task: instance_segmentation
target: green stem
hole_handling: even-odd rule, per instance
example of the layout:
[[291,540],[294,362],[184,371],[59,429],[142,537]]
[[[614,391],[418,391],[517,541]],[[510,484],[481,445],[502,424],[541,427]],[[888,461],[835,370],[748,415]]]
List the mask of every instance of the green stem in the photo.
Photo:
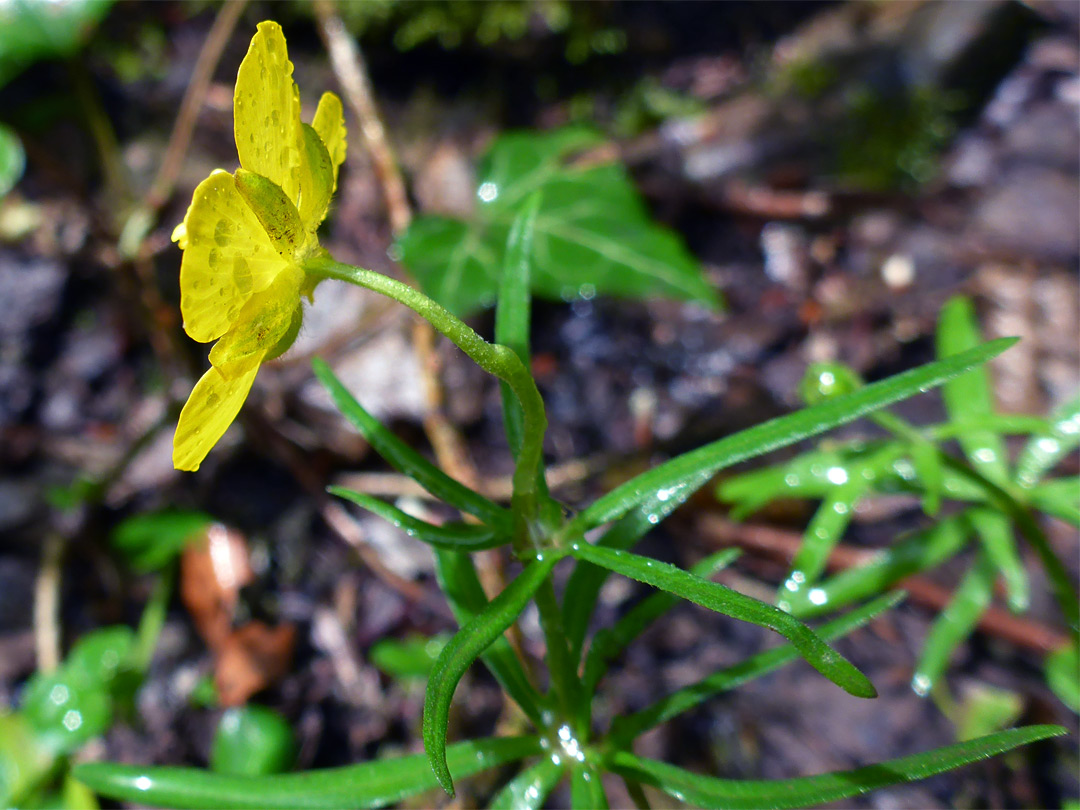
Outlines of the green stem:
[[490,343],[442,306],[411,286],[376,272],[334,261],[326,255],[321,255],[304,262],[304,270],[314,276],[337,279],[371,290],[394,300],[413,310],[449,339],[479,366],[508,384],[521,405],[524,417],[524,432],[521,450],[513,476],[512,508],[515,516],[515,548],[520,553],[545,546],[544,539],[537,530],[539,496],[536,472],[542,462],[542,443],[547,424],[543,401],[531,375],[514,351],[502,345]]
[[165,619],[175,577],[175,565],[171,564],[162,570],[155,583],[149,600],[143,611],[137,630],[135,646],[132,652],[132,662],[136,669],[145,676],[149,668]]
[[584,729],[576,728],[578,715],[577,710],[580,682],[571,661],[565,630],[562,623],[562,613],[558,604],[550,577],[541,584],[534,597],[539,613],[541,627],[544,633],[552,688],[555,693],[556,703],[562,715],[563,723],[571,724],[576,738],[584,733]]

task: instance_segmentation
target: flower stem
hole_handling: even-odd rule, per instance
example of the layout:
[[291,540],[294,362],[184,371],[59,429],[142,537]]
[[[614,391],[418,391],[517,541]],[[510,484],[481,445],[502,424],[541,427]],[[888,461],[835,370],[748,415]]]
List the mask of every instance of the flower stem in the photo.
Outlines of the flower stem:
[[537,530],[539,498],[536,470],[540,468],[542,457],[542,443],[547,424],[543,401],[531,375],[515,352],[504,346],[488,342],[461,320],[430,298],[414,288],[397,280],[373,271],[337,262],[323,254],[312,258],[304,263],[305,271],[315,276],[345,281],[389,297],[413,310],[449,339],[480,367],[508,384],[520,403],[524,414],[524,433],[521,452],[517,460],[513,478],[512,508],[515,515],[515,548],[519,553],[545,546],[544,539]]

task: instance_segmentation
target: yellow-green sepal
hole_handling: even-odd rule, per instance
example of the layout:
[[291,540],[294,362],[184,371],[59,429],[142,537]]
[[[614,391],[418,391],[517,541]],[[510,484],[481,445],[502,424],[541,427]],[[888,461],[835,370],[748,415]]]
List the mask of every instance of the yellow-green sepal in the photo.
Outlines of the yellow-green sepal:
[[296,207],[279,185],[263,176],[240,168],[235,173],[236,188],[259,220],[281,258],[291,261],[306,241],[306,233]]

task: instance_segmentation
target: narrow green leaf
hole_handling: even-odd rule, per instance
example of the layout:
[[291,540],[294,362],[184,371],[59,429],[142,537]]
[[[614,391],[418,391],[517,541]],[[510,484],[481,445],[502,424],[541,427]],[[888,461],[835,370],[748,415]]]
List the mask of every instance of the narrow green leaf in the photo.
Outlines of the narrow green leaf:
[[315,375],[326,388],[337,408],[357,429],[379,454],[398,470],[416,481],[435,497],[462,511],[473,515],[484,522],[501,529],[510,529],[512,521],[510,512],[451,478],[398,438],[363,408],[337,378],[325,362],[317,358],[312,361]]
[[[260,777],[231,776],[194,768],[127,765],[108,763],[84,763],[75,767],[74,774],[77,779],[101,795],[111,799],[158,807],[215,810],[219,808],[262,810],[338,810],[382,807],[412,795],[436,788],[438,784],[423,754],[381,759],[345,767]],[[490,738],[459,743],[449,747],[446,752],[448,765],[455,778],[459,779],[539,753],[541,749],[539,737]]]
[[[468,554],[435,549],[436,577],[460,627],[464,627],[487,608],[489,603],[479,580],[474,563]],[[540,696],[529,680],[506,638],[498,637],[482,654],[481,659],[506,692],[535,724],[542,725],[542,710],[540,704]]]
[[608,800],[602,784],[601,771],[588,763],[573,763],[571,773],[571,810],[607,810],[609,806]]
[[985,344],[974,349],[903,373],[801,411],[775,419],[712,443],[666,462],[607,493],[567,523],[561,533],[562,538],[576,539],[595,526],[617,519],[655,495],[687,497],[721,469],[739,462],[780,448],[854,420],[873,411],[939,385],[961,373],[999,354],[1016,342],[1016,338],[1003,338]]
[[[608,569],[578,561],[568,581],[563,602],[564,626],[570,647],[570,656],[575,659],[580,656],[589,622],[592,616],[601,587],[609,575]],[[626,514],[605,532],[593,545],[627,551],[668,515],[684,502],[684,494],[689,494],[688,488],[671,494],[667,491],[650,494],[639,507]]]
[[949,659],[957,647],[970,636],[991,599],[996,571],[986,552],[982,549],[945,608],[934,621],[923,647],[919,662],[911,682],[913,690],[922,697],[930,693],[947,667]]
[[[495,341],[512,349],[526,366],[530,367],[531,261],[535,225],[542,194],[537,190],[529,197],[516,217],[510,231],[500,280],[495,323]],[[515,457],[520,453],[524,420],[520,404],[506,383],[502,381],[501,388],[504,419],[509,445]]]
[[612,769],[621,774],[655,786],[677,799],[705,808],[724,808],[728,810],[744,810],[799,808],[861,795],[886,786],[919,780],[1003,753],[1023,745],[1068,733],[1063,727],[1051,725],[1041,725],[1009,730],[926,752],[852,770],[786,780],[730,780],[698,775],[668,764],[638,757],[623,750],[614,755]]
[[855,505],[867,487],[869,482],[860,477],[848,478],[848,473],[839,467],[834,469],[845,475],[845,482],[834,488],[820,504],[803,535],[803,540],[792,562],[788,578],[781,587],[777,597],[777,605],[785,610],[789,596],[810,587],[825,569],[828,557],[846,529],[853,515]]
[[1070,641],[1049,655],[1045,662],[1045,674],[1047,683],[1063,703],[1069,707],[1073,712],[1080,713],[1080,641],[1074,636]]
[[[942,394],[951,422],[991,415],[995,412],[990,376],[985,366],[979,366],[946,382],[942,388]],[[973,306],[968,298],[958,296],[949,300],[941,312],[937,334],[937,354],[942,359],[968,351],[980,344],[981,340]],[[958,440],[966,456],[979,471],[990,479],[1000,483],[1008,479],[1007,452],[1003,438],[993,430],[972,430],[958,435]]]
[[1032,436],[1017,460],[1015,475],[1015,481],[1025,487],[1033,486],[1068,453],[1080,444],[1080,394],[1057,409],[1051,417],[1051,425],[1049,429]]
[[543,805],[547,797],[562,778],[565,772],[565,765],[549,757],[544,757],[527,769],[521,772],[494,797],[490,805],[491,810],[539,810]]
[[1031,490],[1030,499],[1032,506],[1048,514],[1070,523],[1075,526],[1080,526],[1080,477],[1056,479],[1038,484]]
[[21,178],[25,167],[25,153],[20,139],[15,131],[0,122],[0,200],[2,200]]
[[911,460],[916,472],[918,480],[923,489],[923,511],[930,516],[936,516],[940,509],[944,488],[944,473],[941,462],[939,449],[932,443],[925,440],[910,442]]
[[1027,610],[1030,600],[1030,587],[1027,572],[1019,553],[1012,525],[1007,514],[986,508],[975,507],[968,510],[968,517],[972,525],[985,553],[1005,582],[1007,599],[1010,609],[1017,613]]
[[784,611],[721,585],[697,577],[675,566],[627,552],[593,546],[585,543],[571,545],[570,553],[574,556],[676,595],[701,606],[778,632],[790,641],[803,658],[822,674],[851,694],[860,697],[875,697],[876,691],[868,679],[848,661],[829,647],[807,626]]
[[1047,536],[1025,505],[1019,502],[1009,490],[984,476],[973,467],[956,458],[942,457],[946,466],[971,482],[983,488],[988,502],[1003,513],[1008,514],[1038,555],[1055,599],[1072,633],[1080,633],[1080,598],[1073,577],[1054,550]]
[[790,611],[794,616],[807,617],[831,611],[882,592],[908,576],[936,566],[959,553],[969,536],[969,524],[960,516],[954,516],[904,538],[890,547],[880,551],[866,564],[847,570],[819,583],[809,591],[793,594],[788,598]]
[[[633,607],[611,627],[601,630],[594,636],[585,661],[583,680],[585,698],[590,700],[596,686],[612,661],[651,624],[675,605],[679,597],[664,591],[659,591],[644,599]],[[690,573],[701,578],[708,579],[733,562],[741,553],[739,549],[727,549],[708,556],[693,566]]]
[[510,543],[510,534],[490,526],[459,523],[437,525],[421,520],[380,499],[339,486],[329,486],[327,492],[350,501],[388,521],[411,536],[427,544],[453,551],[472,552],[498,547]]
[[522,573],[451,639],[435,662],[428,680],[423,717],[423,737],[429,763],[443,788],[453,797],[454,793],[451,773],[448,768],[446,756],[446,738],[450,704],[455,690],[462,676],[475,659],[513,623],[563,554],[549,553],[544,558],[528,564]]
[[[755,655],[735,665],[716,672],[697,682],[680,689],[651,705],[633,714],[616,717],[612,724],[610,737],[628,745],[632,740],[644,732],[693,708],[719,693],[730,690],[775,670],[800,656],[793,645],[787,644]],[[885,594],[847,613],[824,624],[815,631],[825,642],[840,638],[867,624],[879,615],[899,603],[906,596],[902,591]]]

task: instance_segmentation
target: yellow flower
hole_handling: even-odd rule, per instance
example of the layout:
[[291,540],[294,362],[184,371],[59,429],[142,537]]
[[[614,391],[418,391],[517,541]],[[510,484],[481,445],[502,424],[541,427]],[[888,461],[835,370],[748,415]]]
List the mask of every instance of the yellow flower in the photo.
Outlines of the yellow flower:
[[261,22],[238,71],[234,97],[234,134],[241,167],[233,175],[217,169],[195,189],[190,208],[172,236],[184,252],[180,273],[181,308],[186,333],[198,342],[218,341],[209,354],[211,367],[195,386],[180,416],[174,439],[173,462],[176,469],[194,471],[235,418],[247,396],[260,364],[283,353],[297,337],[302,315],[302,297],[311,295],[314,285],[301,268],[304,261],[320,252],[316,231],[327,212],[347,146],[341,102],[332,92],[323,94],[311,125],[301,123],[299,95],[281,27],[273,21]]

